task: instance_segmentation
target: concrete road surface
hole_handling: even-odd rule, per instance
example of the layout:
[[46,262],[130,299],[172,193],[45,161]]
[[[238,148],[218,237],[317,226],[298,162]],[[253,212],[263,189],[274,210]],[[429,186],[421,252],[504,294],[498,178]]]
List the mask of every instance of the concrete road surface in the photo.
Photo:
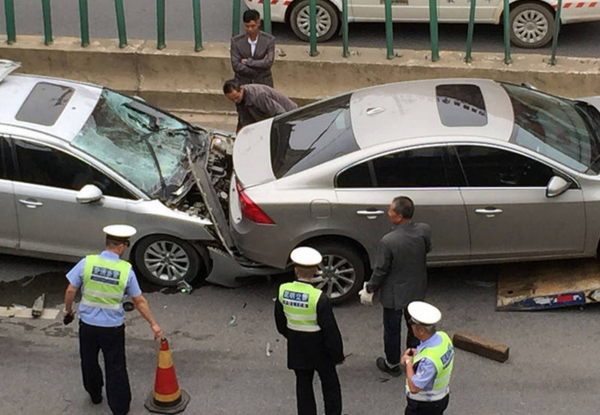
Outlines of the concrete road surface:
[[[600,406],[600,358],[598,320],[600,316],[600,306],[537,312],[495,312],[495,282],[499,266],[478,266],[430,270],[429,299],[442,309],[444,318],[440,328],[449,332],[463,330],[508,344],[511,348],[509,361],[501,364],[458,350],[456,357],[450,406],[446,414],[501,415],[511,414],[530,415],[593,415]],[[169,338],[180,386],[190,393],[192,400],[185,414],[220,415],[295,415],[294,375],[286,369],[285,340],[275,332],[272,311],[278,285],[284,278],[271,281],[259,279],[244,287],[233,290],[208,285],[198,286],[190,295],[161,293],[156,287],[144,286],[153,313]],[[78,357],[77,325],[63,326],[61,321],[0,319],[0,380],[1,414],[110,414],[106,403],[94,407],[82,389]],[[334,308],[345,342],[345,353],[350,355],[339,369],[343,389],[344,413],[350,415],[397,415],[404,412],[403,380],[382,374],[375,368],[374,360],[382,351],[382,310],[379,305],[364,307],[355,302]],[[41,261],[32,267],[29,260],[1,256],[0,277],[5,280],[8,266],[11,279],[52,271],[34,279],[0,284],[0,306],[15,303],[29,304],[39,293],[46,292],[49,306],[60,308],[65,281],[63,276],[69,265]],[[133,394],[131,415],[146,414],[143,403],[153,386],[158,346],[152,339],[150,329],[140,316],[133,312],[127,314],[127,358]]]
[[[600,57],[600,48],[597,43],[600,38],[600,21],[582,24],[566,25],[560,30],[559,55],[587,57]],[[202,0],[203,36],[206,41],[228,41],[231,34],[232,0]],[[156,2],[152,0],[126,0],[124,3],[127,22],[127,33],[130,39],[156,39]],[[192,5],[191,0],[167,0],[167,40],[193,40]],[[114,4],[114,0],[94,0],[89,2],[91,37],[116,38],[117,34]],[[78,0],[52,0],[53,27],[55,35],[79,36]],[[23,34],[43,34],[41,0],[16,0],[17,32]],[[395,45],[396,49],[429,49],[429,26],[425,24],[394,24]],[[385,24],[362,23],[350,25],[350,37],[351,47],[374,47],[385,48]],[[487,25],[477,25],[475,31],[474,51],[503,52],[503,31],[501,26]],[[467,26],[454,24],[440,25],[440,47],[444,50],[465,50]],[[292,43],[301,44],[285,24],[274,24],[273,31],[279,44]],[[540,50],[528,50],[513,48],[514,53],[550,53],[550,46]],[[0,33],[5,33],[4,8],[0,8]],[[341,45],[341,38],[335,38],[328,45]]]

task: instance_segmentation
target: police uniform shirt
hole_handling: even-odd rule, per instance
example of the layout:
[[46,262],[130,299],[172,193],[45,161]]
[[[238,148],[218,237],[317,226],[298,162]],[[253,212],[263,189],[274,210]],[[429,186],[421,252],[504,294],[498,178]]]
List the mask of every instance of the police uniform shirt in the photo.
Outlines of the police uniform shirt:
[[[428,358],[423,358],[418,363],[417,369],[411,380],[415,386],[425,392],[433,390],[437,370],[433,362]],[[423,349],[428,348],[435,347],[441,344],[443,340],[441,336],[436,332],[434,335],[425,341],[420,343],[417,347],[417,354],[421,352]]]
[[[117,310],[102,309],[100,308],[87,306],[84,304],[79,304],[78,313],[80,318],[84,323],[95,326],[106,327],[117,327],[123,324],[124,316],[124,311],[122,307]],[[78,288],[82,287],[83,281],[83,277],[85,266],[86,258],[83,258],[71,269],[67,275],[70,284]],[[125,291],[125,295],[136,297],[142,294],[134,271],[131,269],[129,273]],[[120,260],[119,256],[115,253],[107,251],[103,251],[99,256],[104,259],[115,261],[115,262]]]

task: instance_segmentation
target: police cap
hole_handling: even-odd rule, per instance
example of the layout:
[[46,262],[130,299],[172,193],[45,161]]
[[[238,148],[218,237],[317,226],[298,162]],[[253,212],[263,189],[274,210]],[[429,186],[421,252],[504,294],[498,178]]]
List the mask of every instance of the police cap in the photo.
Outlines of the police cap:
[[411,318],[415,324],[426,326],[434,325],[438,323],[441,319],[442,314],[440,310],[436,307],[428,303],[421,301],[412,301],[408,306],[408,312]]
[[133,226],[121,224],[116,224],[114,225],[110,225],[103,228],[103,232],[106,234],[108,239],[116,241],[122,241],[124,242],[129,240],[133,236],[138,232]]
[[316,249],[309,247],[299,247],[294,249],[291,253],[290,257],[293,262],[298,266],[306,267],[310,267],[319,265],[322,261],[322,257],[320,253]]

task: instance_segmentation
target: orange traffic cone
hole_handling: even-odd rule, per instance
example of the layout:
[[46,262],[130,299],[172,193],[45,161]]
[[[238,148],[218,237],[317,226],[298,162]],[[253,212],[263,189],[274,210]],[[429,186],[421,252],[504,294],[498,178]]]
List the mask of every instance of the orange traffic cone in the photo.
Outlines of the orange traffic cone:
[[145,402],[145,406],[150,412],[164,414],[176,414],[184,411],[190,400],[190,396],[187,392],[180,390],[174,368],[168,342],[166,339],[162,339],[158,359],[158,365],[156,374],[154,391]]

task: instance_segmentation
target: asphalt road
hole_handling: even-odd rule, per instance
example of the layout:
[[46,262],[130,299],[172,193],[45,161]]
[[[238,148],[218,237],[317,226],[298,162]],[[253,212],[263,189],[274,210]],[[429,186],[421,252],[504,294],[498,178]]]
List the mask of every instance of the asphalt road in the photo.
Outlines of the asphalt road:
[[[600,359],[598,322],[600,306],[537,312],[495,312],[495,281],[500,268],[495,266],[431,269],[428,299],[440,307],[444,315],[441,328],[451,333],[462,330],[506,343],[512,348],[509,362],[501,364],[458,350],[453,374],[451,404],[446,414],[504,415],[509,414],[536,415],[594,415],[600,405]],[[273,300],[280,280],[260,280],[234,290],[209,285],[199,286],[190,294],[166,294],[155,290],[147,294],[153,313],[169,338],[180,386],[191,394],[192,400],[185,414],[238,415],[295,415],[294,376],[286,367],[284,340],[276,333],[272,317]],[[76,325],[64,327],[60,321],[0,319],[0,366],[2,414],[109,414],[106,404],[93,407],[81,386]],[[361,307],[354,302],[336,308],[335,312],[345,341],[345,354],[351,354],[339,369],[344,398],[344,413],[350,415],[396,415],[403,412],[403,381],[380,374],[373,364],[382,349],[381,307]],[[5,280],[45,273],[31,280],[0,284],[0,306],[17,302],[27,304],[42,292],[46,292],[48,306],[60,307],[67,265],[0,256],[0,278]],[[156,368],[157,344],[151,340],[151,332],[142,318],[134,312],[127,314],[127,356],[133,395],[131,415],[146,414],[142,404],[152,388]],[[266,352],[268,345],[272,351],[269,357]],[[146,293],[154,287],[144,286]]]
[[[599,57],[600,22],[566,25],[560,30],[559,55],[586,57]],[[203,0],[202,5],[204,41],[228,41],[231,33],[231,0]],[[132,39],[154,39],[156,35],[156,21],[155,2],[151,0],[125,0],[125,8],[128,36]],[[167,40],[193,40],[191,0],[172,0],[167,2]],[[89,2],[90,25],[92,38],[116,38],[117,34],[114,4],[114,0],[95,0]],[[55,35],[80,36],[77,0],[53,0],[52,5],[53,27]],[[394,29],[395,45],[396,49],[429,49],[429,28],[427,24],[395,24]],[[23,34],[42,34],[41,0],[17,0],[16,4],[17,22],[17,32]],[[350,24],[350,37],[351,47],[372,47],[385,48],[385,33],[384,24]],[[474,51],[503,52],[503,32],[501,26],[479,25],[475,30]],[[444,50],[464,50],[466,39],[466,25],[449,24],[440,26],[440,47]],[[275,24],[273,30],[279,44],[300,44],[289,28],[282,24]],[[0,33],[5,33],[4,8],[0,9]],[[329,45],[340,45],[342,39],[338,38],[327,43]],[[550,47],[534,51],[538,53],[550,53]],[[528,53],[532,51],[514,48],[514,53]]]

